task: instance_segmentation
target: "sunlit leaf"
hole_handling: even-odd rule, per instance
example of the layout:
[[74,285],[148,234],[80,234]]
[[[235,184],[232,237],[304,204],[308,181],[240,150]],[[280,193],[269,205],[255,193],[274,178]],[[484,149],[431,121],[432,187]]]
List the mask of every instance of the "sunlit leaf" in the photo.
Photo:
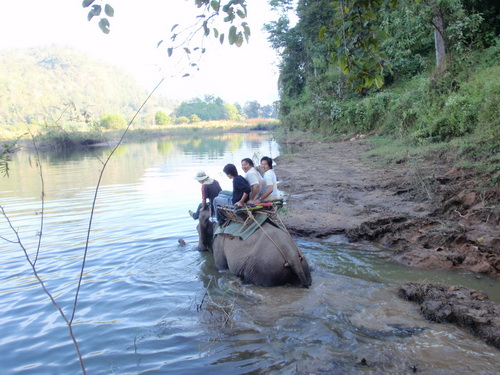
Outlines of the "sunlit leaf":
[[86,8],[87,7],[91,5],[95,0],[84,0],[82,3],[82,7]]
[[99,22],[99,24],[98,24],[102,32],[106,34],[109,34],[110,30],[109,28],[110,24],[108,20],[106,18],[102,18]]
[[114,16],[114,9],[108,4],[106,4],[104,9],[105,13],[107,16],[112,17]]
[[384,83],[383,79],[381,75],[376,75],[375,78],[375,83],[377,87],[378,88],[380,89],[384,84]]

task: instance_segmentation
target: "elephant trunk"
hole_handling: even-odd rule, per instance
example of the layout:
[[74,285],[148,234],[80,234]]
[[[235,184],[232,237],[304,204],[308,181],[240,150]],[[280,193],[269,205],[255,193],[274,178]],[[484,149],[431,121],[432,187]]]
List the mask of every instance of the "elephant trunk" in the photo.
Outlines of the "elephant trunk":
[[312,282],[308,265],[305,267],[307,271],[307,276],[302,263],[304,261],[306,262],[305,258],[301,257],[298,257],[295,261],[291,262],[289,261],[285,263],[285,267],[287,263],[289,265],[290,265],[292,269],[299,279],[299,280],[301,284],[304,288],[309,288]]

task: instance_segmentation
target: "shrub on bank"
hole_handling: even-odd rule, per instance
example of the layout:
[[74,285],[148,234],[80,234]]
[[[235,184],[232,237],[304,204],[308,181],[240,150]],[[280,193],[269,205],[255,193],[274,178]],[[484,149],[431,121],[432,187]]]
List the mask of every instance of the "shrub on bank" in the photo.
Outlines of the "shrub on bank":
[[99,124],[102,128],[109,129],[121,129],[126,127],[127,126],[127,122],[124,117],[120,114],[115,114],[107,113],[102,115],[100,119]]

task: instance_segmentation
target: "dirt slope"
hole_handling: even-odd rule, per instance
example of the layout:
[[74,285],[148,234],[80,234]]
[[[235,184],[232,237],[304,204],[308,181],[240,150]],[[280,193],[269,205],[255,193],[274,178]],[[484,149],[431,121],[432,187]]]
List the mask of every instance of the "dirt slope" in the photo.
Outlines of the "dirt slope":
[[385,164],[375,158],[367,158],[366,153],[370,147],[368,140],[358,139],[335,142],[320,142],[300,141],[288,146],[294,149],[293,154],[285,153],[276,159],[275,171],[280,181],[280,188],[287,193],[287,212],[282,218],[292,233],[303,236],[320,237],[343,233],[352,241],[369,240],[385,245],[398,261],[413,267],[424,268],[459,268],[500,276],[500,206],[485,202],[498,201],[500,196],[500,188],[480,189],[477,185],[477,178],[468,171],[440,161],[415,164],[410,161],[402,160],[397,163]]

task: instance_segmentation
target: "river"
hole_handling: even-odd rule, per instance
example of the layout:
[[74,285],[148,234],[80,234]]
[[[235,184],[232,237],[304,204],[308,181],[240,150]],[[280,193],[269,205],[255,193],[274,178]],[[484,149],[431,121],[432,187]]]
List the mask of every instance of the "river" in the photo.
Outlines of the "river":
[[[313,269],[311,289],[290,287],[264,288],[241,284],[229,273],[216,271],[211,254],[197,252],[196,223],[186,212],[195,209],[200,199],[200,184],[193,178],[200,169],[219,181],[224,189],[231,189],[231,183],[221,171],[225,163],[234,163],[241,173],[240,160],[245,157],[279,156],[279,147],[269,135],[260,133],[196,137],[174,137],[120,146],[107,165],[97,198],[83,280],[73,326],[88,374],[355,374],[359,373],[382,374],[497,374],[500,367],[500,353],[464,330],[448,324],[434,324],[422,318],[418,306],[396,297],[397,286],[406,281],[428,281],[462,285],[486,291],[493,300],[500,301],[499,281],[459,272],[426,272],[413,270],[393,262],[383,250],[369,243],[348,244],[342,236],[333,236],[319,242],[297,239]],[[70,316],[78,281],[96,184],[105,159],[111,151],[107,148],[95,148],[91,151],[66,154],[41,153],[42,180],[34,154],[23,151],[14,154],[8,178],[0,178],[0,203],[32,259],[36,254],[42,216],[44,224],[36,267],[45,284],[65,313]],[[5,217],[0,217],[0,367],[5,374],[77,374],[81,369],[65,323],[37,282],[19,244]],[[40,199],[42,186],[45,195],[44,216]],[[178,243],[180,237],[186,241],[185,247]]]

